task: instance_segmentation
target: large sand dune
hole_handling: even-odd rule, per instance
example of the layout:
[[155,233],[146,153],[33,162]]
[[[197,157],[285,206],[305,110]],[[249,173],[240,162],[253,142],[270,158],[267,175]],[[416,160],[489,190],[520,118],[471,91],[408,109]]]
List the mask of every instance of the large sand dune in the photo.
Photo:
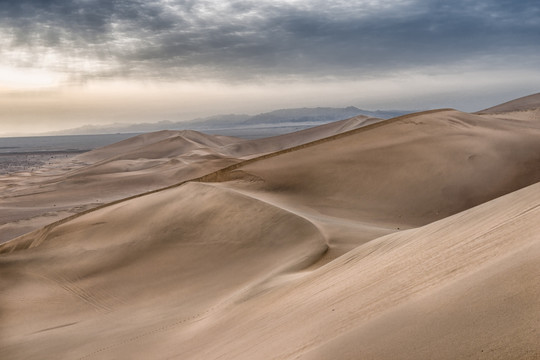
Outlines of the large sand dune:
[[61,218],[123,198],[169,186],[185,180],[192,179],[239,162],[243,159],[281,150],[289,147],[306,143],[370,124],[382,120],[361,116],[292,133],[254,141],[216,135],[209,135],[193,131],[161,131],[137,136],[81,155],[67,161],[60,167],[45,168],[31,174],[23,173],[0,177],[0,243],[41,227]]
[[503,104],[480,111],[478,114],[483,115],[487,115],[491,117],[511,119],[537,121],[540,117],[540,93],[538,93],[510,101]]
[[73,216],[0,245],[0,358],[12,359],[536,359],[540,357],[540,307],[538,303],[540,284],[540,119],[522,119],[469,114],[447,109],[408,115],[345,132],[326,130],[327,138],[306,138],[289,142],[235,143],[233,139],[187,141],[182,135],[161,133],[152,144],[141,139],[117,145],[125,149],[109,163],[109,154],[95,160],[94,167],[81,168],[70,174],[84,179],[108,173],[102,170],[116,161],[135,161],[143,146],[162,157],[178,156],[174,146],[196,147],[188,151],[204,151],[203,157],[218,149],[235,161],[216,172],[210,161],[204,176]]
[[[277,202],[282,206],[293,207],[317,219],[333,238],[329,240],[332,246],[328,256],[339,255],[362,242],[395,230],[419,226],[440,219],[533,183],[540,181],[540,122],[518,122],[499,119],[495,120],[452,110],[440,110],[397,118],[323,140],[311,146],[302,146],[294,151],[283,152],[239,167],[235,166],[226,174],[219,174],[218,180],[241,178],[233,186],[237,189]],[[213,181],[211,176],[205,180]]]
[[[98,210],[58,226],[52,226],[4,246],[3,251],[15,251],[2,259],[2,318],[0,334],[2,338],[1,358],[38,359],[45,350],[55,358],[75,359],[94,353],[96,358],[115,358],[112,354],[99,354],[102,347],[111,346],[114,353],[118,344],[125,342],[129,349],[138,337],[169,338],[171,331],[183,330],[183,326],[202,320],[214,309],[231,306],[256,285],[279,274],[307,266],[318,258],[327,249],[324,240],[317,228],[307,221],[283,210],[238,194],[202,184],[190,184]],[[25,346],[28,334],[46,347]],[[117,355],[136,359],[137,353]],[[19,261],[32,265],[20,268]]]

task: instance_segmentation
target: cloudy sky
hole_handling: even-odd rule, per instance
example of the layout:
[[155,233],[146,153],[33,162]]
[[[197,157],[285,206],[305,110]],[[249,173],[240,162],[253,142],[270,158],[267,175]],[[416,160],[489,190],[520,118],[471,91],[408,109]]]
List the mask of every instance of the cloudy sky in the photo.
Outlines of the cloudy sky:
[[540,91],[540,2],[536,0],[310,0],[0,0],[0,134],[39,132],[99,123],[175,121],[220,113],[254,113],[288,107],[353,105],[364,109],[418,109],[453,107],[467,111],[474,111],[508,100]]

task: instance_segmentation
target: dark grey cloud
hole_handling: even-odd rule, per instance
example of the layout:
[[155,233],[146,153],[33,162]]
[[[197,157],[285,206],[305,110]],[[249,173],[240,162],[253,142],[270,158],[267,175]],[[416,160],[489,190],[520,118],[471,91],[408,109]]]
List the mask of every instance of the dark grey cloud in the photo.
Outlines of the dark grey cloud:
[[120,76],[171,79],[198,78],[228,79],[279,78],[325,76],[340,76],[357,77],[424,67],[459,66],[482,59],[487,65],[501,63],[511,55],[515,66],[540,66],[540,3],[536,0],[511,1],[507,0],[456,0],[451,2],[439,0],[393,1],[337,1],[167,0],[157,1],[129,0],[1,0],[0,5],[0,26],[3,58],[21,65],[42,64],[81,78]]

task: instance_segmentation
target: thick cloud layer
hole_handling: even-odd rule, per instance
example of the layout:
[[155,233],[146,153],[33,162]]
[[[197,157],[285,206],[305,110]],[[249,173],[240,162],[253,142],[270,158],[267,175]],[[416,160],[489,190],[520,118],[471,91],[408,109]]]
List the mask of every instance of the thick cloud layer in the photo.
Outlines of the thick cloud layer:
[[217,0],[19,0],[0,2],[1,61],[10,66],[37,66],[71,74],[75,78],[102,77],[123,77],[177,79],[214,79],[241,80],[258,78],[283,79],[323,76],[359,78],[378,74],[432,66],[464,66],[481,58],[487,67],[503,64],[510,55],[520,53],[517,66],[540,66],[540,4],[537,0],[523,1],[499,0],[458,0],[450,2],[439,0],[324,1],[292,0],[287,1]]

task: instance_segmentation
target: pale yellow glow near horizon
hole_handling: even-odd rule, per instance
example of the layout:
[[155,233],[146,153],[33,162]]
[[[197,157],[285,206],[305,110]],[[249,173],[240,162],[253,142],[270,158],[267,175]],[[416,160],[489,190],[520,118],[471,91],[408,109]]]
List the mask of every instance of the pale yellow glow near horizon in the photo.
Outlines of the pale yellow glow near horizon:
[[[293,81],[257,81],[237,83],[229,83],[213,81],[147,81],[124,79],[93,80],[81,83],[63,82],[62,78],[46,71],[10,72],[0,66],[0,77],[18,91],[5,91],[0,98],[0,135],[43,133],[89,125],[103,125],[115,123],[130,123],[157,122],[165,120],[178,122],[220,114],[255,114],[285,108],[312,107],[337,107],[354,106],[367,110],[425,110],[430,108],[453,107],[459,110],[476,111],[522,96],[537,92],[540,75],[525,71],[503,72],[459,72],[430,75],[410,72],[359,80],[323,78]],[[526,85],[531,92],[522,91]]]
[[25,69],[0,65],[0,90],[7,91],[21,91],[38,90],[60,86],[64,79],[63,75],[44,69]]

